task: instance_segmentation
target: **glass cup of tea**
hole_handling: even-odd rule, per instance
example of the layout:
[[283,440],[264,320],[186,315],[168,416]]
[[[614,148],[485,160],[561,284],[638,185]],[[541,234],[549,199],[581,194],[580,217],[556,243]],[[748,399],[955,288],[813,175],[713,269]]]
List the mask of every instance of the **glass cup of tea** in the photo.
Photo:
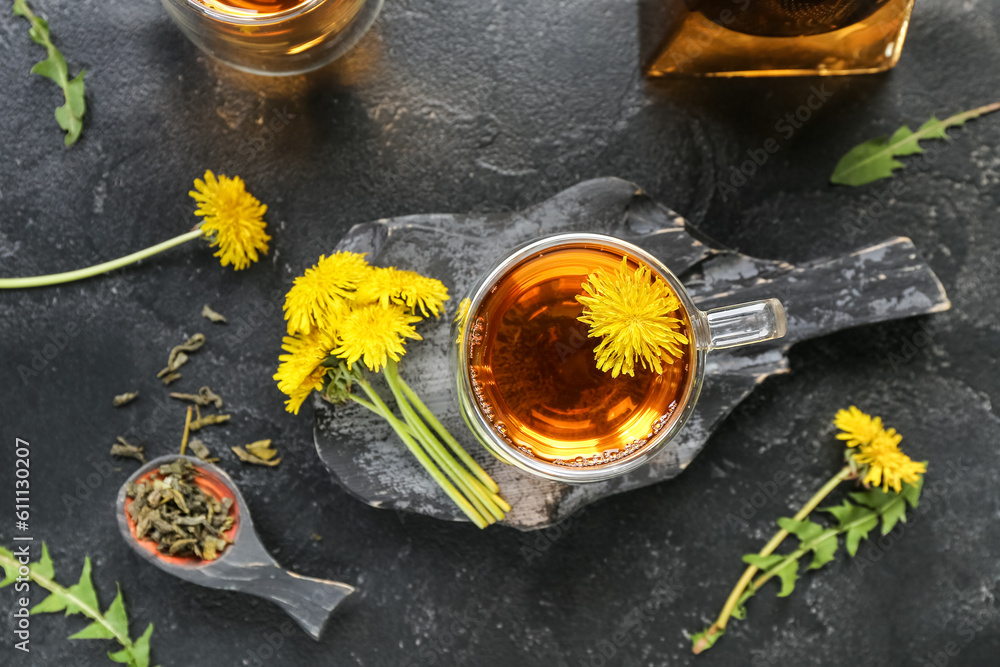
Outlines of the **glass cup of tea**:
[[255,74],[270,75],[289,75],[302,73],[327,65],[354,46],[371,26],[381,9],[384,0],[161,0],[168,13],[192,42],[208,54],[238,69]]
[[[565,233],[532,241],[507,255],[485,273],[471,289],[468,316],[456,325],[453,361],[461,412],[472,433],[497,458],[537,477],[569,483],[597,482],[622,475],[646,463],[680,432],[695,407],[704,379],[708,352],[781,338],[786,332],[786,314],[779,300],[769,299],[700,311],[679,279],[657,259],[637,246],[613,237],[586,233]],[[664,364],[661,375],[636,363],[634,376],[600,371],[593,352],[601,340],[588,337],[589,327],[577,319],[584,308],[576,299],[589,275],[599,268],[613,274],[625,258],[630,268],[645,267],[669,287],[681,303],[674,316],[688,341],[679,358]]]

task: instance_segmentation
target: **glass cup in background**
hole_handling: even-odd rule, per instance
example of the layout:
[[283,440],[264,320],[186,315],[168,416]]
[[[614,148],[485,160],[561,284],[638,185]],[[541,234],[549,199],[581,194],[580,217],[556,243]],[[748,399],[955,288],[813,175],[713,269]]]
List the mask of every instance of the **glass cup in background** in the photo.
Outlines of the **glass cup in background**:
[[384,0],[161,0],[169,14],[191,41],[208,54],[240,70],[261,75],[289,75],[302,73],[327,65],[354,46],[371,26],[381,9]]
[[841,75],[879,72],[892,68],[898,62],[915,0],[644,0],[648,21],[654,24],[658,45],[646,69],[650,76],[691,75],[724,77],[745,76]]
[[[471,290],[467,319],[456,325],[453,359],[461,414],[475,437],[497,458],[535,476],[568,483],[596,482],[619,476],[646,463],[680,432],[695,408],[704,378],[707,355],[711,350],[741,346],[782,337],[786,330],[785,310],[775,298],[700,311],[679,279],[659,260],[638,247],[614,237],[585,233],[565,233],[537,240],[511,252],[484,273]],[[598,267],[614,271],[625,257],[632,267],[645,266],[668,285],[681,302],[675,316],[689,341],[680,357],[664,367],[661,375],[637,366],[633,377],[598,371],[593,351],[599,340],[588,337],[588,327],[577,320],[583,308],[575,299],[588,275]]]

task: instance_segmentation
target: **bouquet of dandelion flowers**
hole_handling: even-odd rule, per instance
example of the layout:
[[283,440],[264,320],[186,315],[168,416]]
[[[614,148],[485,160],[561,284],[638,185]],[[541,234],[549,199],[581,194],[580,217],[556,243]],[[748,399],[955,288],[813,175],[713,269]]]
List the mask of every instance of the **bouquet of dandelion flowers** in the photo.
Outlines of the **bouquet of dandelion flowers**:
[[[431,316],[439,318],[449,297],[447,289],[440,281],[412,271],[371,266],[362,254],[342,251],[323,257],[295,280],[285,299],[284,310],[288,335],[283,340],[283,355],[274,378],[287,398],[286,409],[295,414],[314,390],[335,405],[352,401],[380,416],[388,423],[415,458],[473,523],[482,528],[503,518],[510,507],[500,496],[498,486],[446,429],[399,374],[399,363],[407,350],[407,342],[422,340],[415,326]],[[371,375],[382,373],[395,401],[395,410],[372,388]]]

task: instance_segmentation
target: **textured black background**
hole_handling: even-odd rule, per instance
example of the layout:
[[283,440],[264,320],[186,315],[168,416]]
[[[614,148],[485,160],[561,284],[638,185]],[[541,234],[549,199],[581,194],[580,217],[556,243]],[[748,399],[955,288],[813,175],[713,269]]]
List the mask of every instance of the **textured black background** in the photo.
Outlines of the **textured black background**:
[[[994,665],[1000,645],[999,425],[990,405],[999,398],[1000,115],[955,131],[930,170],[905,170],[893,196],[884,182],[860,189],[832,188],[826,180],[840,154],[864,139],[1000,97],[1000,5],[990,0],[919,2],[901,64],[890,74],[840,80],[644,81],[638,70],[638,8],[626,0],[574,2],[390,0],[371,33],[338,65],[307,77],[262,81],[216,65],[186,42],[154,0],[36,1],[75,71],[86,66],[89,110],[82,142],[67,150],[51,116],[59,91],[27,70],[40,56],[20,18],[0,16],[0,265],[4,276],[68,270],[133,251],[185,231],[194,222],[186,192],[205,168],[242,176],[269,208],[274,249],[263,262],[240,274],[221,267],[204,247],[183,247],[118,275],[56,288],[0,294],[0,488],[11,489],[14,438],[28,439],[32,449],[32,535],[49,542],[60,580],[71,583],[89,553],[104,605],[120,582],[132,607],[135,632],[154,622],[154,660],[164,665],[256,665],[367,665],[692,665],[684,632],[700,630],[716,614],[741,569],[740,554],[760,548],[778,516],[787,515],[836,469],[841,453],[827,427],[835,409],[855,402],[899,429],[912,456],[932,461],[925,512],[864,562],[840,557],[819,573],[805,575],[790,599],[762,593],[701,664]],[[548,535],[472,527],[368,508],[333,485],[311,445],[311,411],[287,416],[271,380],[282,329],[274,295],[358,221],[417,212],[510,210],[538,201],[584,178],[607,175],[633,180],[724,244],[756,256],[800,261],[843,252],[897,234],[910,236],[945,284],[955,307],[943,315],[853,330],[793,348],[791,375],[770,379],[730,417],[697,461],[679,479],[598,503]],[[111,506],[120,483],[134,466],[126,460],[89,490],[86,475],[105,466],[113,437],[151,418],[165,393],[155,378],[170,347],[199,330],[210,338],[174,388],[190,391],[207,382],[228,400],[234,419],[205,437],[216,448],[271,436],[286,459],[277,469],[248,468],[222,454],[248,501],[263,541],[282,564],[304,574],[343,580],[361,588],[334,617],[318,645],[290,625],[280,609],[259,600],[185,585],[139,560],[119,538]],[[105,642],[66,642],[82,620],[51,615],[33,619],[30,657],[11,649],[11,591],[4,591],[0,663],[14,665],[104,665]],[[782,149],[726,202],[715,186],[771,136]],[[790,140],[774,128],[822,83],[832,97]],[[176,448],[184,409],[173,403],[144,444],[153,456]],[[71,323],[77,332],[39,374],[22,379],[18,369]],[[779,470],[795,473],[747,521],[731,520]],[[13,537],[12,493],[0,493],[0,544]],[[210,325],[198,315],[206,301],[230,317],[228,328]],[[110,408],[112,395],[138,388],[144,396],[126,410]],[[289,120],[274,136],[263,129],[277,113]],[[865,210],[876,210],[875,223],[856,225]]]

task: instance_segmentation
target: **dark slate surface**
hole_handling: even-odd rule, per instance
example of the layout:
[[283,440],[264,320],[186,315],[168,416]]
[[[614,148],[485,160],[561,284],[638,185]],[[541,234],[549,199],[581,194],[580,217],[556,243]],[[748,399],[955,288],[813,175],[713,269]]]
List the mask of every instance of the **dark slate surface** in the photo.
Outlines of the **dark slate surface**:
[[[707,665],[993,665],[1000,647],[999,423],[991,404],[1000,398],[1000,224],[1000,116],[986,117],[955,132],[928,170],[907,169],[892,193],[885,182],[862,189],[831,189],[825,180],[839,156],[855,143],[927,117],[994,101],[1000,89],[1000,4],[984,1],[921,0],[899,68],[887,75],[843,80],[644,82],[638,75],[636,6],[619,0],[586,3],[393,1],[352,56],[328,71],[290,81],[264,82],[233,74],[196,53],[169,23],[156,0],[37,0],[75,68],[87,67],[90,114],[82,143],[66,151],[51,116],[58,94],[47,81],[26,74],[39,55],[20,20],[0,14],[0,265],[5,276],[70,269],[139,249],[186,229],[193,222],[185,192],[205,167],[242,175],[269,208],[275,248],[266,261],[241,275],[221,268],[204,248],[183,248],[116,277],[45,290],[0,295],[0,471],[9,490],[14,437],[32,442],[32,535],[50,543],[60,579],[73,581],[86,554],[92,555],[103,603],[110,602],[117,579],[130,600],[137,630],[153,621],[155,661],[164,665],[600,665],[694,665],[683,632],[698,630],[717,612],[740,569],[738,556],[764,542],[775,519],[803,500],[836,469],[841,454],[826,426],[837,408],[854,402],[883,416],[904,434],[910,453],[933,463],[924,513],[859,567],[844,558],[805,578],[790,599],[764,595],[750,604],[750,616],[698,662]],[[846,253],[893,236],[908,236],[946,287],[953,309],[930,317],[860,327],[794,346],[789,373],[768,379],[728,417],[699,457],[677,479],[600,501],[551,531],[488,530],[370,508],[334,485],[311,444],[312,415],[286,416],[271,381],[282,325],[276,306],[291,280],[357,222],[417,213],[514,211],[598,175],[628,179],[726,245],[751,256],[797,263]],[[271,603],[183,583],[143,562],[118,536],[112,508],[118,487],[136,465],[128,460],[105,468],[113,436],[146,423],[149,454],[171,452],[180,438],[183,411],[154,379],[170,348],[199,330],[210,337],[175,388],[191,391],[207,382],[228,400],[234,420],[205,436],[246,496],[263,543],[281,564],[304,575],[342,581],[360,588],[336,612],[318,645]],[[31,656],[10,649],[11,591],[3,591],[0,660],[3,665],[103,665],[105,643],[64,641],[83,622],[58,615],[33,619]],[[223,448],[263,437],[275,438],[285,460],[276,470],[244,467]],[[726,201],[715,187],[771,136],[782,148]],[[830,98],[791,138],[777,132],[775,122],[804,103],[816,85]],[[69,327],[74,332],[38,374],[22,380],[17,370]],[[229,326],[210,325],[198,315],[206,301],[231,318]],[[128,409],[110,408],[112,395],[138,388],[144,395]],[[0,543],[13,538],[9,505],[0,515]],[[262,129],[277,114],[289,121],[274,135]],[[767,485],[780,470],[796,473],[787,485]]]
[[[696,238],[698,231],[675,212],[650,199],[638,186],[613,177],[582,182],[539,204],[514,213],[410,216],[364,223],[351,229],[337,248],[366,254],[373,264],[403,267],[441,278],[458,300],[470,291],[477,278],[508,251],[542,235],[578,231],[598,232],[622,238],[649,251],[680,277],[701,310],[768,298],[780,298],[786,311],[789,329],[782,339],[765,344],[711,353],[707,358],[704,386],[694,412],[682,431],[649,464],[629,474],[605,482],[574,486],[536,478],[500,462],[482,448],[464,425],[458,404],[452,355],[455,337],[450,317],[421,325],[422,343],[410,346],[401,371],[436,414],[498,483],[513,508],[502,523],[525,530],[538,530],[557,524],[596,500],[678,476],[702,449],[715,429],[745,397],[771,375],[788,371],[787,350],[796,342],[864,324],[940,312],[951,307],[942,286],[907,238],[896,238],[838,257],[796,265],[710,248]],[[451,520],[465,520],[463,514],[400,444],[392,430],[378,417],[357,405],[332,406],[317,397],[316,447],[337,481],[355,496],[376,507],[410,511]],[[391,395],[383,388],[384,397],[392,405]]]

